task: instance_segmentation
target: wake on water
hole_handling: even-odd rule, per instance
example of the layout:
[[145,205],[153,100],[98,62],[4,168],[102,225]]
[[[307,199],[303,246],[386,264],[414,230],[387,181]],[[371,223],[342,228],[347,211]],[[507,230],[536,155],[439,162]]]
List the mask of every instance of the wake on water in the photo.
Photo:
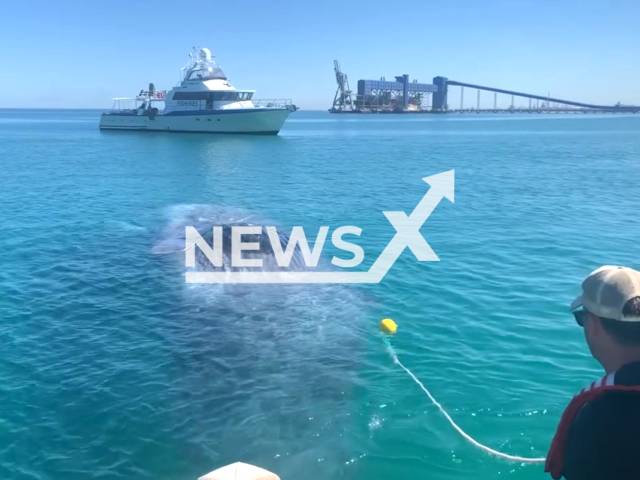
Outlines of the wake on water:
[[[217,454],[222,464],[240,460],[256,463],[276,471],[284,478],[328,478],[327,475],[339,476],[339,470],[358,453],[349,450],[344,434],[352,425],[351,391],[358,383],[360,345],[371,331],[366,312],[371,303],[358,289],[346,285],[300,284],[184,284],[184,293],[186,338],[198,338],[177,355],[194,355],[194,349],[208,368],[185,372],[185,388],[192,388],[208,398],[216,398],[215,410],[204,412],[209,428],[201,433],[209,439],[208,448]],[[168,210],[169,221],[151,251],[167,259],[177,278],[183,278],[186,271],[216,271],[202,252],[196,247],[196,266],[188,269],[185,265],[185,227],[192,225],[211,246],[213,226],[223,226],[223,271],[235,271],[230,262],[231,227],[238,225],[278,226],[274,222],[247,211],[210,205],[181,205]],[[306,265],[298,246],[288,268],[278,268],[265,229],[260,238],[242,237],[245,242],[260,241],[260,250],[243,252],[243,258],[262,258],[265,271],[279,270],[298,271],[306,270]],[[284,250],[289,236],[282,227],[277,230]],[[318,271],[328,266],[329,262],[325,258],[319,262]],[[314,472],[308,472],[309,465],[317,466]]]

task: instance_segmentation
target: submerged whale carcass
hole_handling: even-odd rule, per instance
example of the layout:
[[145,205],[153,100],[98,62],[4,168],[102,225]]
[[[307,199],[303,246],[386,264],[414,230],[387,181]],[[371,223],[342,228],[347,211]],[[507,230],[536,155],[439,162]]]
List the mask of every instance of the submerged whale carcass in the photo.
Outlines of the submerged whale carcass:
[[[236,270],[230,263],[231,227],[241,225],[274,226],[273,222],[246,211],[210,205],[173,206],[168,212],[169,220],[151,251],[167,262],[166,280],[169,291],[177,293],[173,299],[175,312],[167,335],[173,357],[171,387],[189,400],[182,416],[198,420],[188,435],[197,435],[203,456],[215,451],[215,463],[231,463],[241,459],[278,473],[283,478],[303,478],[314,480],[340,477],[354,453],[344,434],[353,422],[352,393],[362,367],[362,345],[366,338],[369,298],[353,286],[336,284],[186,284],[184,271],[216,271],[210,261],[196,248],[196,267],[185,267],[185,228],[192,225],[211,246],[214,225],[223,227],[224,254],[223,269]],[[264,269],[307,269],[299,247],[294,251],[289,267],[278,267],[268,235],[264,232],[260,237],[248,235],[242,240],[260,242],[259,250],[243,252],[243,257],[262,258]],[[278,235],[285,250],[289,237],[285,228],[278,228]]]

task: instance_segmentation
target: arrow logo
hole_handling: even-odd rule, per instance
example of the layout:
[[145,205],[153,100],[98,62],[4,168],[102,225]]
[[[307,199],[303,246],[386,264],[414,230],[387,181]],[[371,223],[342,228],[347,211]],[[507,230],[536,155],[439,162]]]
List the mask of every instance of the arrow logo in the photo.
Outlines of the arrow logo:
[[378,280],[374,283],[379,283],[407,246],[419,261],[439,261],[439,259],[419,231],[422,226],[444,196],[454,203],[454,169],[438,174],[421,179],[431,186],[428,192],[421,200],[409,217],[403,212],[383,212],[397,232],[393,238],[367,273]]
[[454,204],[454,169],[421,179],[431,187],[408,217],[405,212],[382,212],[396,230],[396,234],[372,266],[368,272],[186,272],[186,283],[379,283],[407,246],[419,261],[436,261],[440,260],[419,231],[441,200],[445,197]]

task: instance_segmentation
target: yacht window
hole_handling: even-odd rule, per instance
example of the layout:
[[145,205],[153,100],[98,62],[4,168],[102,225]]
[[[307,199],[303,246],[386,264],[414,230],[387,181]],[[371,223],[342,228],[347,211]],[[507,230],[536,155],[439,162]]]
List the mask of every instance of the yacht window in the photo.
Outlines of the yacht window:
[[235,101],[237,98],[238,94],[234,92],[223,92],[221,98],[222,101]]
[[227,80],[227,78],[223,71],[219,68],[214,66],[207,68],[202,68],[191,72],[186,80],[200,80],[204,81],[208,80],[217,79]]
[[172,100],[206,100],[209,92],[175,92]]
[[215,91],[217,92],[212,92],[208,94],[214,101],[231,101],[246,100],[250,99],[252,94],[247,92],[227,92]]

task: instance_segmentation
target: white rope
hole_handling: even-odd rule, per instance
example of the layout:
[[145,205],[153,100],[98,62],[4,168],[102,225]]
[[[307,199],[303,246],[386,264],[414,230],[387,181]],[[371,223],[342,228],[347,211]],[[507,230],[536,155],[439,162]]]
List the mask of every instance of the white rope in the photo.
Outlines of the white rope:
[[481,444],[475,440],[465,432],[458,426],[444,409],[431,394],[428,390],[412,372],[400,362],[386,338],[385,341],[392,359],[397,364],[405,371],[424,392],[451,424],[460,434],[464,438],[478,448],[492,455],[511,461],[525,463],[544,463],[547,458],[531,458],[509,455],[492,449],[486,446]]

